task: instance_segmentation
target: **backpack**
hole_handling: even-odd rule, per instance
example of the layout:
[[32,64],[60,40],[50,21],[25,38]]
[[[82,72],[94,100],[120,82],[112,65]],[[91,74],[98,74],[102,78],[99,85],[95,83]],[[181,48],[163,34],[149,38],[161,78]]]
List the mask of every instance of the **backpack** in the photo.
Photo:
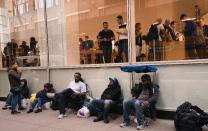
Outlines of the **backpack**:
[[206,113],[197,106],[193,106],[191,103],[187,102],[185,102],[177,108],[176,113],[174,119],[174,123],[176,130],[177,131],[202,131],[202,126],[207,125],[208,123],[208,114]]
[[158,40],[159,39],[157,25],[159,24],[152,24],[149,29],[147,36],[147,40],[149,41]]

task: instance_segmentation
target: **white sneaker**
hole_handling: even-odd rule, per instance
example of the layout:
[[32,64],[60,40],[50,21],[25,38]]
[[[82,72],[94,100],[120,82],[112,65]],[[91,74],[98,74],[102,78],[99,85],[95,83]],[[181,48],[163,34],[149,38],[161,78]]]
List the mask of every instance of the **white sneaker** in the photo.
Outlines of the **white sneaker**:
[[61,113],[58,117],[58,119],[63,119],[64,117],[63,113],[62,115]]
[[137,128],[137,130],[141,130],[145,127],[142,125],[138,125]]
[[123,122],[125,123],[121,123],[120,126],[122,128],[126,128],[124,127],[130,126],[130,124]]

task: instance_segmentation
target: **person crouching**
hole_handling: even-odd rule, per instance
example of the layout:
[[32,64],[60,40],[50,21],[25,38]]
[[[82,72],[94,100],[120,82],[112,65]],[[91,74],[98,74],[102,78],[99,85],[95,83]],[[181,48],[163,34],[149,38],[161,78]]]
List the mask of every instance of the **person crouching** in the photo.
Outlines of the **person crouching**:
[[44,84],[44,89],[43,89],[37,93],[36,98],[33,103],[32,102],[30,109],[26,112],[29,113],[33,112],[33,111],[36,106],[37,108],[34,112],[37,113],[42,112],[42,105],[44,105],[46,103],[51,101],[49,97],[48,99],[47,93],[54,93],[55,91],[52,84],[49,83],[45,83],[47,84]]

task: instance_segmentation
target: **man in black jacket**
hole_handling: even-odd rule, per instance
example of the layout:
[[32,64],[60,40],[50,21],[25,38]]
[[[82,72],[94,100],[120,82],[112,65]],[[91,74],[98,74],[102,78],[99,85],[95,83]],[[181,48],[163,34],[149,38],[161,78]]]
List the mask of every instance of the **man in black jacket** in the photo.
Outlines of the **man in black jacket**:
[[96,122],[100,121],[104,119],[104,123],[109,123],[109,119],[108,118],[110,110],[111,109],[113,105],[121,103],[123,99],[120,86],[117,79],[115,78],[109,78],[110,82],[108,86],[104,91],[101,96],[101,99],[93,100],[90,105],[91,105],[92,108],[97,112],[98,112],[98,114],[97,118],[94,119],[94,122]]
[[139,83],[139,85],[134,87],[131,92],[133,97],[131,100],[128,100],[124,101],[123,106],[123,119],[124,119],[122,124],[120,124],[120,127],[125,127],[130,125],[130,121],[129,114],[130,114],[132,110],[134,110],[136,111],[137,123],[137,129],[139,130],[143,129],[144,119],[144,112],[143,112],[145,108],[149,108],[152,104],[155,104],[159,95],[159,87],[151,82],[151,78],[148,74],[144,74],[141,78],[142,83]]
[[21,89],[20,84],[21,86],[21,80],[20,82],[21,74],[22,74],[21,71],[18,66],[16,62],[12,63],[12,65],[11,69],[8,70],[8,75],[10,86],[11,86],[10,91],[12,94],[11,109],[11,111],[12,109],[11,114],[17,114],[21,112],[16,111],[16,108],[15,110],[17,103],[18,105],[19,98],[20,100]]

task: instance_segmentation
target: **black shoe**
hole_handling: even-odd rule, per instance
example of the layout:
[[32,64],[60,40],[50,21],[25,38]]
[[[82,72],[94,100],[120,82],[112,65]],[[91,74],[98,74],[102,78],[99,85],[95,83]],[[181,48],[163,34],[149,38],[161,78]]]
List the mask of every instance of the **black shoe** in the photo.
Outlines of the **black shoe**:
[[8,109],[8,106],[6,104],[5,106],[1,108],[4,110]]
[[103,120],[103,116],[101,115],[97,116],[93,121],[93,122],[97,122]]
[[33,109],[29,109],[27,112],[28,114],[33,112]]
[[38,109],[33,112],[36,113],[42,112],[42,109]]
[[18,110],[25,110],[25,108],[21,107],[19,107]]
[[19,114],[21,112],[15,111],[11,111],[11,114]]
[[105,118],[104,121],[104,123],[108,124],[109,123],[109,119],[107,118]]

